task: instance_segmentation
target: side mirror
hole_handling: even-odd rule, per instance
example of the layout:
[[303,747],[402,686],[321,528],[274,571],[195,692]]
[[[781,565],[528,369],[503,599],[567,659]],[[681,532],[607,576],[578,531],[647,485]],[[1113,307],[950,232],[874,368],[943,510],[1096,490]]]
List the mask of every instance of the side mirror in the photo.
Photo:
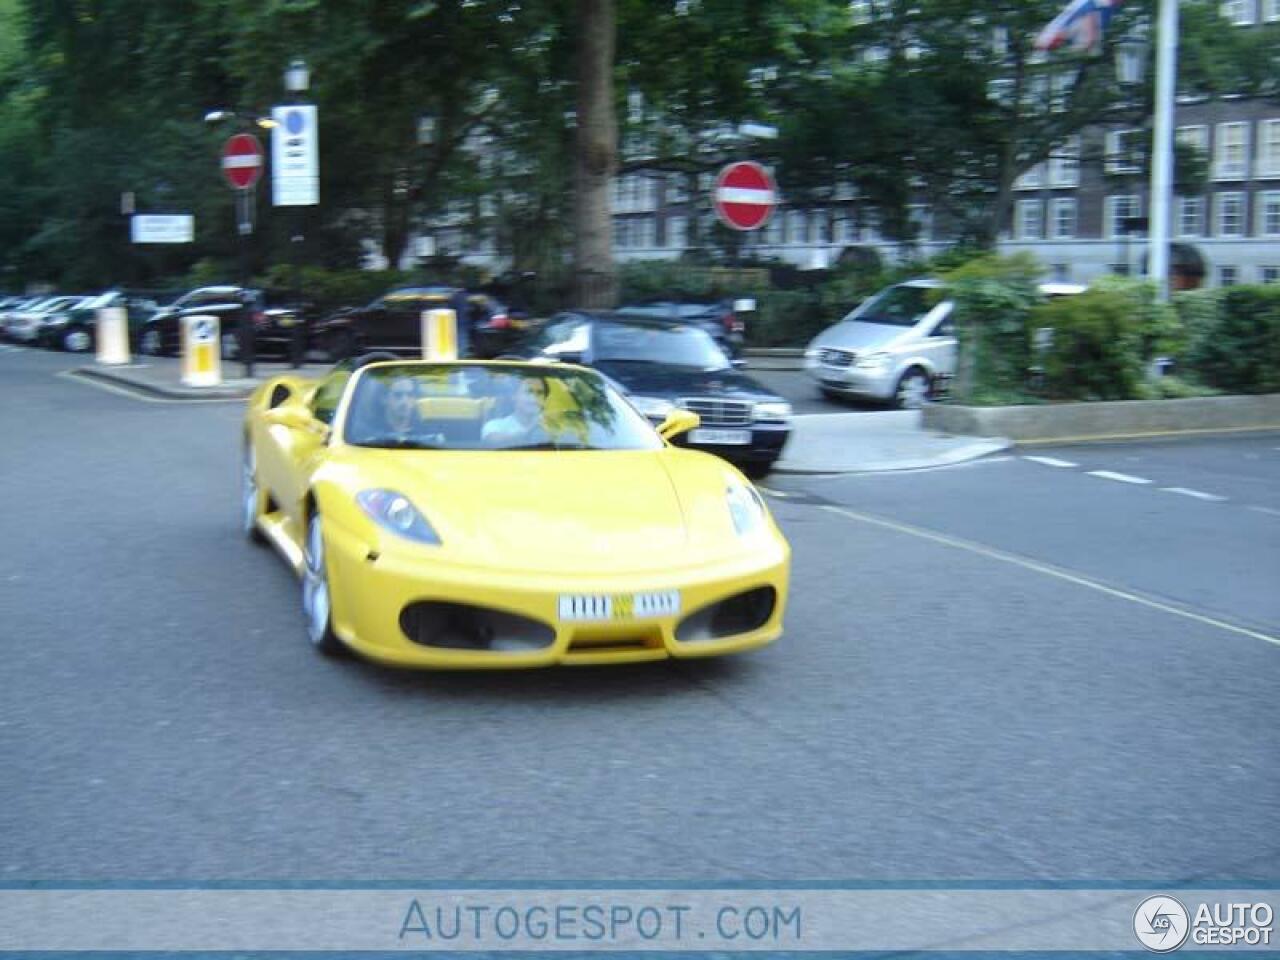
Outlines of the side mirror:
[[669,441],[675,437],[697,428],[701,422],[698,414],[682,409],[676,408],[669,412],[656,429],[660,436]]
[[325,425],[314,417],[310,409],[300,401],[292,400],[264,412],[264,419],[270,424],[296,430],[314,430]]

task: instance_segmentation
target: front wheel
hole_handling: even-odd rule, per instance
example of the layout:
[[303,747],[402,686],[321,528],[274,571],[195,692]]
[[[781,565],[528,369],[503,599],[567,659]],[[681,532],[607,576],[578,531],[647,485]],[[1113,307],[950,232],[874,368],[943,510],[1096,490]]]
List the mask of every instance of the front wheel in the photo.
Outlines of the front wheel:
[[242,468],[242,512],[241,517],[242,531],[249,540],[256,543],[265,543],[265,538],[258,526],[258,521],[265,511],[265,496],[259,485],[256,469],[256,457],[252,448],[247,442],[244,449]]
[[331,609],[331,593],[329,588],[322,522],[319,512],[313,512],[309,522],[304,555],[305,564],[302,589],[302,600],[308,635],[311,644],[321,653],[327,656],[338,656],[346,650],[332,630]]
[[66,352],[77,353],[86,352],[92,348],[92,335],[83,327],[74,327],[64,332],[61,339],[61,346]]
[[907,410],[917,410],[922,408],[929,399],[930,387],[930,380],[924,372],[918,368],[913,368],[905,373],[899,382],[895,395],[896,406],[900,409]]

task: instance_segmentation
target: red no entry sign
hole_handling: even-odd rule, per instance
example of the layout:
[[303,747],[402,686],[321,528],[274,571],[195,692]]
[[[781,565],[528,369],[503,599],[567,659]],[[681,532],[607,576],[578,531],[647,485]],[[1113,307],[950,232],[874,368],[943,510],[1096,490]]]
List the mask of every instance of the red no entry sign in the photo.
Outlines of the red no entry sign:
[[777,203],[777,190],[771,175],[758,163],[746,161],[733,163],[723,168],[717,179],[714,198],[716,211],[720,219],[731,228],[744,231],[755,230],[767,223]]
[[244,189],[251,187],[258,181],[263,169],[263,150],[257,139],[250,134],[237,134],[227,139],[222,152],[222,169],[224,177],[233,188]]

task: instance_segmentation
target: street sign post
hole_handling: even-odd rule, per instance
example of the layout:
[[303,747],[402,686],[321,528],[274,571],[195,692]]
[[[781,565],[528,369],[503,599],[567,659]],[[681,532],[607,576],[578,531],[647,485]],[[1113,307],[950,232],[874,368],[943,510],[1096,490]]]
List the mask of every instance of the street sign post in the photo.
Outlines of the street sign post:
[[261,176],[264,163],[264,154],[259,141],[253,135],[241,133],[231,136],[224,145],[222,153],[222,169],[224,177],[230,186],[236,189],[245,190],[254,186]]
[[777,204],[777,190],[773,178],[762,165],[750,161],[730,163],[721,170],[716,183],[714,198],[715,208],[718,217],[727,226],[738,231],[750,231],[759,229],[768,222]]

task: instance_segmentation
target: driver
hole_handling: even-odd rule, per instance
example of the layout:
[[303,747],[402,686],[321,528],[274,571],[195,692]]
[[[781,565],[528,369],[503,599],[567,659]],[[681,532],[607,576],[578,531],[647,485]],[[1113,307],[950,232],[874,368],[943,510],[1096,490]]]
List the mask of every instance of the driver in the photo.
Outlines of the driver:
[[543,425],[543,413],[549,390],[546,380],[539,376],[523,376],[515,391],[514,408],[508,416],[488,421],[482,431],[482,440],[502,446],[547,442],[550,438]]
[[420,392],[417,380],[409,376],[399,376],[390,382],[384,403],[384,412],[388,429],[394,439],[406,441],[420,436],[423,424],[417,406]]

